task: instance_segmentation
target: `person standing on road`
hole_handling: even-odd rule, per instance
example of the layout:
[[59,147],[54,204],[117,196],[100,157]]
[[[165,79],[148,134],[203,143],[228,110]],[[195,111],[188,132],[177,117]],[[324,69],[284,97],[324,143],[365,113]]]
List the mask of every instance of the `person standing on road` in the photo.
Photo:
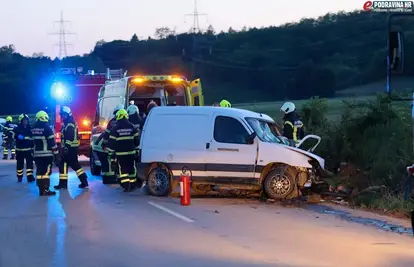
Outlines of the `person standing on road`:
[[116,113],[117,124],[111,131],[108,146],[110,153],[116,157],[119,169],[120,184],[124,188],[124,192],[130,192],[136,189],[137,174],[136,167],[136,162],[139,140],[139,134],[138,130],[128,119],[128,114],[125,109],[121,109]]
[[29,117],[25,114],[21,114],[18,119],[19,119],[19,125],[13,129],[13,139],[15,139],[16,145],[16,158],[17,162],[16,167],[18,182],[21,183],[23,178],[25,161],[26,161],[26,171],[27,181],[30,183],[35,181],[33,173],[33,153],[34,145],[32,132],[29,123]]
[[226,107],[231,108],[231,103],[223,97],[220,102],[220,104],[219,102],[220,107]]
[[62,145],[62,159],[59,166],[59,184],[53,188],[58,189],[67,189],[68,173],[68,167],[71,167],[76,173],[81,183],[78,187],[80,188],[84,188],[88,187],[87,175],[81,166],[78,160],[78,149],[79,145],[78,132],[78,128],[76,123],[72,115],[71,109],[65,105],[61,107],[60,115],[63,120],[63,126],[61,131]]
[[117,123],[115,115],[116,115],[117,111],[123,108],[123,104],[118,104],[114,109],[113,113],[114,117],[109,121],[105,130],[105,131],[101,133],[99,137],[92,143],[92,147],[93,151],[97,152],[100,163],[101,161],[102,179],[102,184],[110,184],[117,181],[116,174],[112,166],[114,163],[113,159],[110,157],[106,148],[109,140],[109,135],[111,130]]
[[15,147],[13,135],[12,118],[13,117],[10,116],[6,117],[6,122],[4,126],[4,131],[2,135],[3,141],[3,148],[4,146],[3,155],[3,160],[7,160],[8,159],[9,151],[10,149],[11,155],[11,160],[15,159]]
[[137,129],[141,129],[143,122],[143,120],[139,114],[139,108],[135,105],[133,104],[128,106],[127,110],[129,118],[129,120]]
[[293,102],[285,102],[282,106],[280,110],[285,114],[283,118],[284,123],[283,132],[283,136],[287,138],[292,146],[293,146],[297,145],[304,136],[304,133],[303,124],[299,115],[296,111],[296,108]]
[[49,190],[50,184],[50,176],[52,172],[52,167],[53,161],[57,162],[57,156],[58,152],[54,137],[54,133],[52,129],[48,126],[49,117],[45,111],[39,111],[36,115],[36,122],[33,126],[32,131],[34,142],[34,150],[33,154],[36,167],[36,171],[37,185],[39,189],[39,196],[49,196],[54,195],[57,193]]

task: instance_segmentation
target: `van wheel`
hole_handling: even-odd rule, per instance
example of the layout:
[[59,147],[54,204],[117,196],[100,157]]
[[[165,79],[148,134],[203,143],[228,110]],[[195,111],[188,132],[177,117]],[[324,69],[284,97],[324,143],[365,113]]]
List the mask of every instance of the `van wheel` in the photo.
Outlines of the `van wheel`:
[[147,184],[148,190],[150,194],[155,196],[162,197],[168,196],[171,190],[171,178],[168,169],[162,168],[156,168],[152,170],[151,170],[148,176]]
[[101,171],[101,167],[96,165],[95,162],[95,160],[93,156],[92,151],[90,151],[90,158],[89,156],[90,162],[90,166],[91,174],[95,176],[96,176],[100,175]]
[[296,187],[295,182],[295,173],[288,168],[284,169],[285,168],[278,168],[271,171],[266,177],[263,184],[264,189],[268,196],[273,199],[284,199],[288,197],[293,191]]

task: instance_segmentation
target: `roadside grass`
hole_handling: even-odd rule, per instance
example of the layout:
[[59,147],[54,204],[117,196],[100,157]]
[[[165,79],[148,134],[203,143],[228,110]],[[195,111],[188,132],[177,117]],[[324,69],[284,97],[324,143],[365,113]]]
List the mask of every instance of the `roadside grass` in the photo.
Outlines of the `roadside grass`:
[[[345,101],[354,101],[358,105],[362,105],[364,102],[375,99],[375,96],[359,96],[357,97],[352,97],[332,98],[328,99],[328,111],[327,118],[331,120],[335,120],[341,117],[346,106]],[[280,118],[283,116],[280,111],[280,108],[285,101],[277,101],[275,102],[262,102],[240,103],[234,104],[233,107],[238,108],[245,109],[261,113],[265,113],[275,119]],[[305,99],[303,100],[291,100],[291,102],[295,103],[297,110],[301,110],[304,104],[305,104],[310,100]]]

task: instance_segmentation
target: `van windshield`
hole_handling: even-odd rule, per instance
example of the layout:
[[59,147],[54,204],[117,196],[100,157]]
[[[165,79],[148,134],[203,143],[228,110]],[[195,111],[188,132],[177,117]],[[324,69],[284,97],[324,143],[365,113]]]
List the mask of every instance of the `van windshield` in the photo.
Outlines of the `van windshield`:
[[271,129],[275,129],[276,125],[273,123],[263,120],[255,118],[246,118],[246,120],[253,129],[261,141],[271,143],[284,143],[277,136],[277,132]]

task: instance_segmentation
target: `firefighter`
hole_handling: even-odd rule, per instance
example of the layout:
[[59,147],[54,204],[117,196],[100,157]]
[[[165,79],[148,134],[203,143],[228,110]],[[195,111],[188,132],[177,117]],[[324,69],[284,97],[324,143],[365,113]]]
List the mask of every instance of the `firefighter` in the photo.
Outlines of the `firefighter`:
[[4,131],[2,136],[3,140],[3,148],[4,146],[3,155],[3,160],[7,160],[8,159],[9,151],[10,149],[11,153],[11,158],[12,160],[15,159],[15,151],[13,133],[12,118],[13,117],[9,116],[7,117],[6,118],[6,123],[4,127]]
[[138,149],[139,135],[138,129],[128,120],[128,114],[125,109],[121,109],[116,113],[117,125],[111,130],[110,137],[108,144],[108,149],[112,155],[116,157],[118,163],[120,182],[121,186],[124,188],[124,192],[130,192],[136,189],[136,179],[137,175],[136,168],[136,161]]
[[223,97],[220,102],[220,104],[219,102],[220,107],[226,107],[231,108],[231,103]]
[[59,165],[59,184],[53,188],[57,189],[67,189],[68,171],[68,167],[71,167],[76,173],[81,183],[78,187],[80,188],[84,188],[88,187],[87,175],[81,166],[78,160],[78,151],[79,145],[78,132],[78,128],[76,123],[72,115],[71,109],[66,106],[62,106],[60,111],[60,115],[63,121],[63,124],[61,132],[62,146],[62,159]]
[[145,123],[147,117],[150,112],[153,108],[158,106],[152,99],[147,106],[147,111],[145,115],[144,113],[145,117],[143,119],[141,129],[142,130]]
[[29,123],[29,117],[25,114],[21,114],[18,119],[19,119],[19,124],[13,131],[13,137],[16,143],[16,157],[17,163],[16,167],[18,182],[21,184],[24,173],[24,165],[26,161],[26,171],[27,181],[30,183],[35,181],[33,173],[33,153],[34,145],[32,132]]
[[45,111],[39,111],[36,115],[36,122],[33,126],[32,131],[34,142],[34,150],[33,154],[36,167],[36,171],[37,185],[39,189],[39,196],[51,196],[57,193],[49,190],[50,184],[50,176],[52,172],[52,167],[53,161],[57,162],[57,156],[58,152],[56,144],[54,138],[54,134],[52,129],[48,126],[49,117]]
[[115,116],[117,111],[123,108],[122,104],[115,106],[113,113],[114,117],[109,121],[105,130],[92,144],[92,148],[98,155],[99,160],[101,163],[102,176],[102,180],[103,184],[109,184],[116,181],[116,174],[113,166],[115,163],[106,150],[107,144],[109,139],[109,135],[111,130],[116,124],[116,120]]
[[304,133],[303,124],[299,115],[296,111],[296,108],[293,102],[287,102],[282,105],[281,110],[284,114],[285,114],[283,119],[284,123],[283,132],[283,136],[287,138],[292,146],[297,145],[302,138],[304,137]]
[[129,118],[129,121],[137,128],[142,130],[143,120],[139,114],[139,108],[135,105],[133,104],[128,106],[127,110]]

